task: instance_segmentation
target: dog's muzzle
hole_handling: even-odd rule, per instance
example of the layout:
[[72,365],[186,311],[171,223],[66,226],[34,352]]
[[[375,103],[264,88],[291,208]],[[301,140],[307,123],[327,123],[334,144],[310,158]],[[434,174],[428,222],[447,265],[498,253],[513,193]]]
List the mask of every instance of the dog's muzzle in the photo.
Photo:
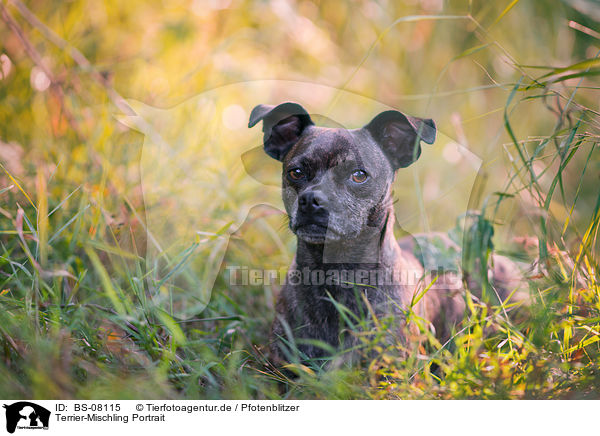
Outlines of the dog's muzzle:
[[327,209],[327,199],[320,191],[308,191],[301,194],[298,198],[298,206],[295,225],[292,230],[297,231],[301,229],[303,233],[320,234],[325,234],[327,230],[329,218],[329,213]]

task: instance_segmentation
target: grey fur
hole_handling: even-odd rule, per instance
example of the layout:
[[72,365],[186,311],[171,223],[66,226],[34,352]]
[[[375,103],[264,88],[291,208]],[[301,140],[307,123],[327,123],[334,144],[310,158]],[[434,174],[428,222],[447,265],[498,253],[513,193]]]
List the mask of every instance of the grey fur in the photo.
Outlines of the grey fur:
[[[403,320],[415,294],[421,292],[427,284],[427,280],[417,280],[423,276],[423,268],[410,249],[410,243],[398,244],[393,234],[394,218],[391,187],[396,169],[410,165],[420,155],[420,140],[433,144],[435,137],[434,121],[407,116],[395,111],[382,112],[363,128],[350,130],[315,126],[304,108],[294,103],[285,103],[278,106],[259,105],[252,112],[250,127],[263,120],[265,152],[282,162],[282,196],[289,219],[289,227],[298,237],[296,256],[288,274],[301,275],[295,278],[289,275],[276,304],[276,315],[271,332],[271,355],[279,364],[289,359],[286,342],[295,341],[300,352],[310,359],[328,354],[313,341],[321,341],[335,348],[352,346],[357,340],[350,334],[344,334],[339,312],[332,300],[343,305],[355,314],[363,314],[372,309],[377,316],[395,315],[398,320],[396,333],[404,340],[409,333]],[[428,321],[440,340],[446,340],[454,326],[462,320],[465,307],[462,289],[456,286],[438,287],[429,290],[411,310]],[[355,287],[336,280],[316,284],[309,274],[320,271],[333,277],[341,277],[341,272],[383,272],[406,278],[404,282],[383,283],[373,281],[373,275],[355,280]],[[353,172],[357,170],[365,171],[369,178],[363,183],[353,182]],[[461,282],[453,273],[446,274],[447,283]],[[302,180],[294,180],[289,173],[298,169],[302,175]]]

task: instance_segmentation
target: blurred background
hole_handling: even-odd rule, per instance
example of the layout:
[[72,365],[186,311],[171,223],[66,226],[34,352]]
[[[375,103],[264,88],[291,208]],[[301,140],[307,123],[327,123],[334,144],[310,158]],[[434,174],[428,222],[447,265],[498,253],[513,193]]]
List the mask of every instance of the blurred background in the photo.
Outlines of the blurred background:
[[[535,257],[549,244],[566,251],[579,245],[597,214],[600,161],[594,147],[598,132],[599,91],[600,8],[594,0],[460,1],[456,0],[358,1],[337,2],[311,1],[175,0],[150,2],[0,0],[0,238],[4,252],[2,263],[4,304],[25,310],[28,306],[98,304],[115,317],[107,327],[99,316],[79,326],[81,313],[53,333],[46,346],[63,350],[64,341],[80,344],[82,330],[102,343],[108,356],[120,352],[133,333],[123,318],[148,318],[145,285],[160,311],[144,326],[166,334],[158,343],[188,343],[180,321],[200,317],[212,320],[200,330],[213,357],[220,356],[223,337],[230,345],[253,326],[248,343],[264,343],[277,287],[265,286],[250,292],[229,287],[226,265],[275,270],[289,265],[296,241],[287,229],[280,197],[280,165],[261,153],[261,128],[247,129],[248,116],[254,105],[296,101],[326,122],[350,128],[362,127],[380,111],[394,109],[411,115],[435,119],[439,135],[435,145],[424,145],[420,162],[400,172],[394,188],[400,232],[451,231],[467,211],[477,211],[494,225],[494,247],[508,251],[519,245]],[[153,354],[136,342],[136,366],[166,359],[161,371],[173,372],[175,355]],[[30,392],[35,383],[6,364],[6,392]],[[46,395],[83,395],[65,368],[65,387],[39,391]],[[5,360],[22,353],[8,326],[3,339],[14,338]],[[20,315],[32,321],[31,334],[41,327],[29,311]]]

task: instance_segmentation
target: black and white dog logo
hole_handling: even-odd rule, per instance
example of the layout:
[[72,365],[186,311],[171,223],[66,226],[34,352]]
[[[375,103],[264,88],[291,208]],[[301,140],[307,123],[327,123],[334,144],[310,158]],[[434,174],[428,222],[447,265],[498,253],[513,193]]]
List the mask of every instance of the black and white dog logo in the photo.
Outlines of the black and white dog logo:
[[25,401],[21,401],[8,405],[2,405],[6,410],[6,428],[9,433],[14,433],[16,428],[23,429],[48,429],[50,416],[51,412],[45,408],[34,403]]

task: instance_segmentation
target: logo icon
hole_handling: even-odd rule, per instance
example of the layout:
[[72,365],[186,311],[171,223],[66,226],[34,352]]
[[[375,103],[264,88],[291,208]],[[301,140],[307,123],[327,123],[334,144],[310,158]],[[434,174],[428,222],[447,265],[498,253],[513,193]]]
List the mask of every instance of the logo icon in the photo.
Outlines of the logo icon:
[[34,403],[25,401],[21,401],[8,405],[2,405],[6,410],[6,428],[9,433],[14,433],[16,428],[23,429],[48,429],[50,416],[51,412],[45,408]]

